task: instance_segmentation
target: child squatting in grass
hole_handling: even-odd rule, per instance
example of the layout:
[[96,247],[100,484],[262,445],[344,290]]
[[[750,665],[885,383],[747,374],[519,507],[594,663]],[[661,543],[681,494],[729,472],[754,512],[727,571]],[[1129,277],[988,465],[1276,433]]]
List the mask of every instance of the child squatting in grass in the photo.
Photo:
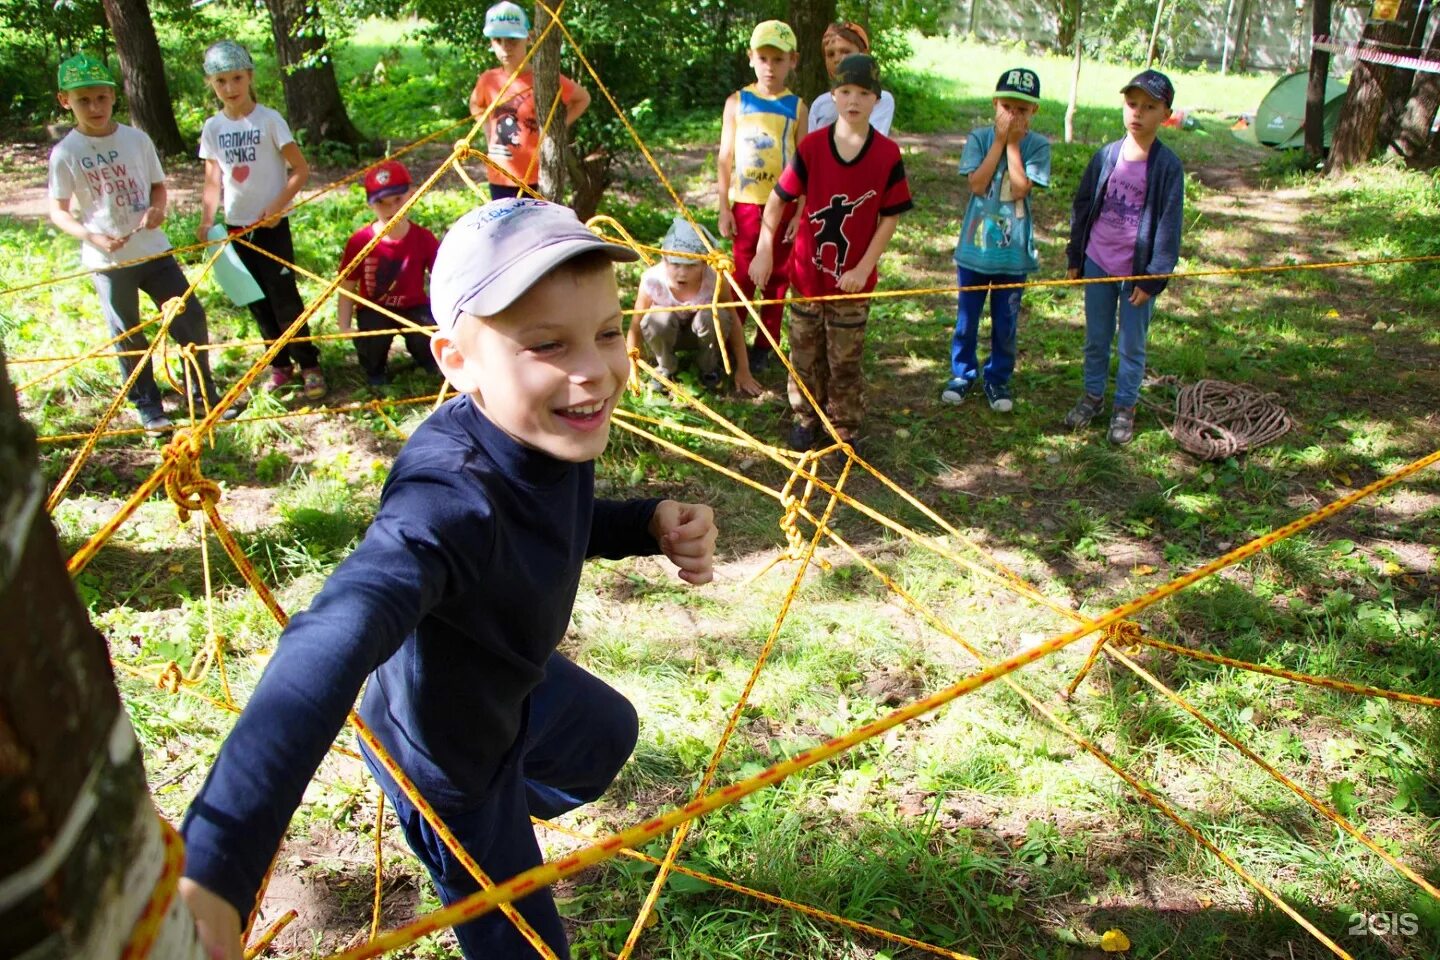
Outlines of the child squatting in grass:
[[[662,500],[607,501],[594,498],[594,460],[607,446],[611,415],[627,383],[629,367],[613,262],[637,259],[633,250],[597,238],[566,208],[543,201],[514,198],[491,202],[462,216],[442,240],[432,276],[435,361],[458,394],[417,428],[394,462],[377,514],[361,542],[288,629],[184,820],[187,860],[182,889],[207,947],[221,960],[240,960],[240,928],[304,790],[364,685],[360,716],[489,877],[503,880],[543,861],[529,817],[551,818],[600,797],[628,758],[639,734],[636,712],[624,696],[556,651],[568,625],[585,558],[664,553],[692,585],[711,581],[716,530],[709,506]],[[384,790],[416,856],[424,862],[446,904],[476,892],[476,884],[365,746],[366,762]],[[469,960],[519,960],[535,951],[499,911],[454,929]],[[515,907],[562,959],[570,956],[561,920],[548,888],[516,901]]]
[[[113,120],[117,86],[104,63],[80,53],[60,63],[57,74],[58,101],[75,116],[75,127],[52,150],[49,160],[49,218],[59,229],[81,241],[81,262],[89,270],[111,336],[134,330],[114,345],[122,353],[147,350],[148,340],[137,328],[141,324],[139,293],[143,290],[158,308],[168,300],[182,296],[190,286],[170,251],[171,245],[161,226],[166,218],[167,196],[165,176],[152,140],[143,131]],[[148,357],[144,360],[127,395],[143,428],[155,435],[171,427]],[[204,347],[208,342],[207,319],[198,299],[192,294],[170,324],[169,333],[178,344]],[[220,399],[210,371],[207,350],[194,354],[199,382],[190,384],[197,412]],[[118,356],[122,376],[128,378],[140,360],[136,356]],[[233,420],[240,408],[231,405],[222,416]]]

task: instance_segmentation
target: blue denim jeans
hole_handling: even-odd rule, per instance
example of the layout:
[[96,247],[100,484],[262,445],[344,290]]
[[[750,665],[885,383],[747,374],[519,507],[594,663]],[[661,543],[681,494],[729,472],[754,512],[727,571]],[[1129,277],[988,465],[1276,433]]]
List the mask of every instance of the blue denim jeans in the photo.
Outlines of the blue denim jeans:
[[[991,350],[983,370],[984,381],[991,383],[1006,385],[1014,371],[1018,322],[1023,288],[963,291],[958,295],[957,316],[951,347],[952,376],[973,382],[980,374],[977,358],[978,331],[986,299],[990,299],[991,319]],[[957,266],[958,286],[965,287],[989,284],[1011,284],[1024,282],[1025,275],[988,274]]]
[[[549,819],[596,799],[604,792],[630,755],[638,738],[638,718],[626,697],[557,652],[547,661],[545,677],[530,695],[528,717],[521,738],[487,794],[471,810],[440,813],[446,825],[492,880],[498,883],[543,862],[530,817]],[[413,852],[427,867],[443,902],[449,905],[479,890],[478,885],[420,814],[397,789],[362,745],[365,761],[384,788]],[[467,960],[527,960],[538,955],[498,909],[453,928]],[[570,956],[562,923],[549,888],[542,888],[514,902],[514,906],[562,960]]]
[[[1105,396],[1112,344],[1115,339],[1118,312],[1118,366],[1113,406],[1118,407],[1133,407],[1137,402],[1145,370],[1146,344],[1154,301],[1153,297],[1137,308],[1128,301],[1135,284],[1129,281],[1087,284],[1084,288],[1086,335],[1084,350],[1084,390],[1091,396]],[[1109,276],[1100,266],[1087,256],[1085,260],[1083,276],[1089,278]]]

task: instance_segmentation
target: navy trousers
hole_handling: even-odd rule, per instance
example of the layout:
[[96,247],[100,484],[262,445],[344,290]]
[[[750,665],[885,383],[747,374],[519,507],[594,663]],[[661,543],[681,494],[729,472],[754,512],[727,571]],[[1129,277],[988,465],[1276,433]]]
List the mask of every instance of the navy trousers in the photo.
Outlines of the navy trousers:
[[[623,695],[557,652],[547,661],[545,678],[530,696],[528,722],[515,755],[499,774],[489,795],[479,799],[475,809],[443,817],[446,825],[492,880],[499,883],[543,861],[530,817],[551,818],[601,797],[630,755],[638,738],[637,712]],[[442,901],[448,905],[480,890],[476,882],[404,796],[396,796],[387,786],[386,791],[411,847],[430,872]],[[454,929],[468,960],[530,960],[536,953],[498,909]],[[570,956],[563,926],[548,887],[514,902],[516,908],[562,960]],[[367,751],[362,751],[373,771],[376,765]]]

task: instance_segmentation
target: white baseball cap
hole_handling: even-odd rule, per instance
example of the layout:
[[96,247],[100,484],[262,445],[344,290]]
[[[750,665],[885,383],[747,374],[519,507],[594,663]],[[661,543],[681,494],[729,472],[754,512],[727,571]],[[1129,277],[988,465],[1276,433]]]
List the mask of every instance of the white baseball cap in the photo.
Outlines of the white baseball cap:
[[449,331],[462,313],[485,317],[500,313],[559,264],[589,251],[600,251],[617,263],[638,260],[638,254],[629,248],[602,238],[583,225],[569,207],[538,199],[508,198],[487,203],[466,213],[448,230],[440,244],[431,273],[430,288],[432,313],[440,331]]

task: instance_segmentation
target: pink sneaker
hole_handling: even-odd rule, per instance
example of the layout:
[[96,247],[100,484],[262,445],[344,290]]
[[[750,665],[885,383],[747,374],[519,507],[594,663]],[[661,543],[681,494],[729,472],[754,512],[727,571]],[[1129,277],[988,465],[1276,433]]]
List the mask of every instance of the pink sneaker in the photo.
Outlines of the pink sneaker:
[[273,368],[268,382],[265,387],[266,392],[274,392],[282,389],[289,385],[293,379],[293,373],[292,369]]
[[322,372],[318,366],[302,370],[305,396],[309,399],[316,400],[323,398],[328,393],[328,387]]

